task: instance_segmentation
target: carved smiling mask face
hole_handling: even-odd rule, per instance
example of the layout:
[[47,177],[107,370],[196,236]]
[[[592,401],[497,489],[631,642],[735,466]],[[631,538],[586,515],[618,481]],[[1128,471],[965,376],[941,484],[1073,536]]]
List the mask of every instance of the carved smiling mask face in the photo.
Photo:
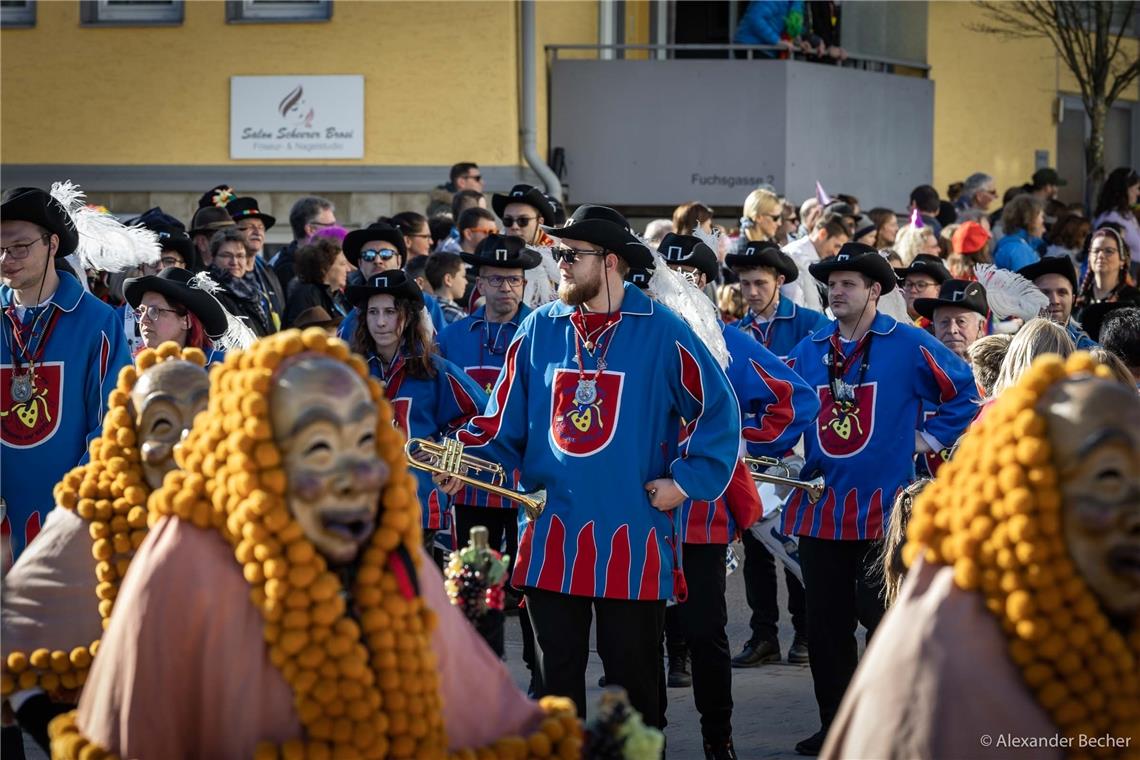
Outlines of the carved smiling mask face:
[[378,412],[364,381],[343,363],[320,355],[303,356],[280,371],[275,379],[270,402],[270,417],[276,444],[280,450],[288,479],[286,504],[307,537],[332,565],[351,563],[376,529],[380,492],[390,476],[388,466],[378,457],[375,440]]
[[131,393],[130,404],[135,423],[144,477],[151,489],[159,488],[166,473],[176,468],[173,452],[190,428],[197,413],[206,409],[209,390],[208,375],[203,368],[184,360],[167,360],[159,363],[142,372]]
[[1076,567],[1109,617],[1126,620],[1140,614],[1140,397],[1123,386],[1107,380],[1086,378],[1066,381],[1048,394],[1043,405],[1061,490],[1064,539]]

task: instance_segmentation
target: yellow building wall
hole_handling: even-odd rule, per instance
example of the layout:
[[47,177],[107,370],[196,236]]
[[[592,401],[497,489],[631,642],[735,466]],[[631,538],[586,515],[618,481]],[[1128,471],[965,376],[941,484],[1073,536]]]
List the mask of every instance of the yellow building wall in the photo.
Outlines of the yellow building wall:
[[[1054,108],[1059,93],[1079,94],[1078,85],[1047,39],[1009,40],[969,30],[966,25],[983,20],[981,11],[971,3],[940,0],[930,3],[928,18],[928,62],[935,85],[933,185],[944,195],[949,184],[963,179],[977,170],[994,175],[999,192],[1028,181],[1035,169],[1035,150],[1049,150],[1050,164],[1056,164],[1057,136]],[[1122,51],[1133,56],[1138,55],[1136,41],[1127,39]],[[1140,87],[1132,87],[1124,98],[1132,101],[1140,98]]]
[[[335,2],[330,22],[275,24],[226,24],[223,2],[212,0],[187,1],[182,25],[171,27],[81,27],[77,1],[38,2],[35,28],[0,31],[0,85],[4,106],[0,118],[0,162],[24,164],[249,164],[229,160],[229,77],[233,75],[361,74],[365,76],[365,159],[316,162],[337,164],[444,165],[467,159],[490,165],[522,164],[518,132],[518,4],[501,0],[485,2]],[[539,2],[536,18],[540,64],[538,72],[540,137],[545,144],[545,68],[542,64],[542,45],[552,42],[593,43],[598,35],[596,2]],[[257,161],[261,164],[298,164],[294,161]]]

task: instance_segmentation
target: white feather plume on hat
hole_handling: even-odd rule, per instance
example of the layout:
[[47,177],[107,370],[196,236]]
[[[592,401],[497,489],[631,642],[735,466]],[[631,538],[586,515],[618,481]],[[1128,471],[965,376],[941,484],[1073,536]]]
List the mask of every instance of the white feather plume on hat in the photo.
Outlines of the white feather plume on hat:
[[987,302],[994,315],[1003,320],[1015,317],[1026,321],[1039,316],[1042,311],[1048,307],[1048,297],[1029,280],[1018,273],[988,264],[978,264],[975,268],[975,275],[978,281],[985,288]]
[[670,269],[667,263],[660,253],[650,247],[654,260],[654,269],[648,284],[648,290],[653,299],[672,310],[687,324],[710,351],[721,368],[726,370],[731,360],[721,329],[716,306],[705,294],[687,279]]
[[[230,312],[218,301],[219,306],[225,315],[227,324],[226,329],[220,337],[212,339],[216,346],[224,351],[248,349],[257,339],[256,334],[238,318]],[[189,287],[198,289],[218,300],[216,294],[223,288],[205,272],[198,272],[188,282]]]
[[539,254],[541,263],[538,267],[532,268],[524,271],[525,283],[522,301],[529,307],[535,308],[558,299],[557,290],[561,277],[558,267],[554,260],[549,246],[526,246],[531,250]]
[[110,214],[101,212],[86,205],[84,193],[70,180],[53,183],[50,193],[61,205],[71,218],[78,234],[79,241],[75,252],[84,268],[108,272],[117,272],[156,262],[161,258],[161,247],[155,233],[140,226],[127,227]]

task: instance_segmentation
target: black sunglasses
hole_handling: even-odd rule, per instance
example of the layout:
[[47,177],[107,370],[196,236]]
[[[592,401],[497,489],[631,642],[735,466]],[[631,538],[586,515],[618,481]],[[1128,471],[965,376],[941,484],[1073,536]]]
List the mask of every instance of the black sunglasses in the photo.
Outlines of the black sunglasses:
[[575,249],[567,247],[556,247],[551,250],[551,254],[554,260],[559,263],[564,262],[569,264],[573,264],[577,262],[580,256],[597,256],[602,257],[606,255],[605,251],[598,251],[579,249]]
[[368,262],[373,262],[378,258],[384,261],[388,261],[399,253],[395,250],[391,249],[368,249],[360,252],[360,260]]

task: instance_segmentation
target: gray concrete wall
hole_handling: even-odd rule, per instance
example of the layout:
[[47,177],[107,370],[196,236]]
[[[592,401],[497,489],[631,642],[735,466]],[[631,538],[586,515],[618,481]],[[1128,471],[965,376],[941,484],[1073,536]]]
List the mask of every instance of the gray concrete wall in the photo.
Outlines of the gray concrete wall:
[[933,83],[924,79],[806,63],[770,60],[694,61],[620,61],[556,60],[552,68],[551,144],[565,148],[570,203],[587,201],[628,205],[669,205],[696,199],[716,205],[739,206],[749,191],[763,181],[799,200],[812,194],[817,179],[830,191],[856,193],[866,205],[903,206],[913,186],[929,181],[932,171]]

